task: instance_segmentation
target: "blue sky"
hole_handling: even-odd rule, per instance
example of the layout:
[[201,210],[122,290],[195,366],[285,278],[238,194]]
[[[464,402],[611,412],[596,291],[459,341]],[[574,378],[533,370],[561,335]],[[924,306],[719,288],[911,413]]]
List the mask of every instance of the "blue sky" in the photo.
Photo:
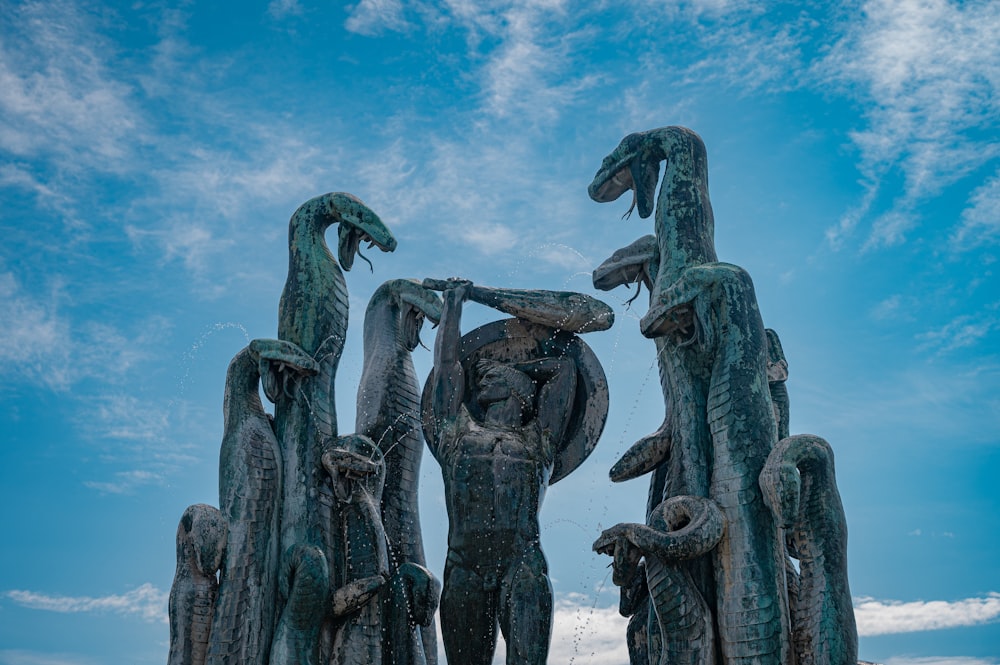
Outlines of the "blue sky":
[[[350,429],[361,366],[361,318],[369,295],[387,278],[460,275],[487,285],[592,291],[589,272],[612,251],[651,231],[651,220],[621,219],[629,203],[593,204],[585,191],[602,158],[629,132],[678,123],[700,132],[708,147],[718,255],[752,273],[765,323],[779,332],[789,361],[792,433],[813,432],[831,441],[850,530],[850,576],[861,632],[861,658],[899,665],[1000,664],[1000,290],[996,276],[1000,239],[1000,4],[985,1],[887,0],[806,5],[746,0],[571,2],[361,0],[352,6],[296,0],[231,3],[0,2],[0,355],[5,379],[0,387],[0,502],[6,534],[0,541],[0,665],[76,665],[165,662],[167,645],[166,596],[173,576],[175,525],[187,504],[216,501],[222,391],[227,363],[251,338],[275,336],[278,297],[285,277],[287,220],[299,203],[327,191],[352,191],[374,209],[397,235],[400,248],[348,273],[352,328],[337,380],[341,429]],[[627,293],[610,293],[618,321],[612,330],[587,336],[609,375],[612,414],[593,458],[548,493],[542,515],[543,537],[559,602],[551,662],[621,663],[625,640],[605,559],[589,552],[602,527],[644,517],[645,481],[611,485],[606,471],[622,452],[663,418],[652,345],[637,332],[642,306],[626,307]],[[424,461],[422,509],[431,566],[441,573],[446,529],[438,468],[429,457]],[[491,311],[469,309],[466,326],[491,319]],[[414,354],[421,376],[429,369],[429,352]]]

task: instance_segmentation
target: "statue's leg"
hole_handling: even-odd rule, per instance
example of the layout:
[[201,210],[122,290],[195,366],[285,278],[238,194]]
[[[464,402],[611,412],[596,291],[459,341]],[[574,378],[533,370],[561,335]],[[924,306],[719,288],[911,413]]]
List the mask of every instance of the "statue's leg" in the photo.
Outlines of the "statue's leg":
[[461,561],[460,557],[453,552],[449,552],[445,567],[443,588],[440,606],[442,632],[447,662],[466,665],[490,665],[495,651],[497,622],[497,590],[486,589],[483,578]]
[[537,542],[519,561],[508,569],[501,584],[500,625],[507,647],[506,665],[545,665],[550,644],[553,606],[553,592],[547,573],[547,563]]

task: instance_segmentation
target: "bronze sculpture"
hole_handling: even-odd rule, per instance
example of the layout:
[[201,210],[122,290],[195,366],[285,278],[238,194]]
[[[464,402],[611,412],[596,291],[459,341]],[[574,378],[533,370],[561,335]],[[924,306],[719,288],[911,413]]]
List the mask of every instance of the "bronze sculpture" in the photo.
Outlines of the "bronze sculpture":
[[[461,279],[429,284],[444,286],[444,303],[435,344],[435,362],[427,393],[434,424],[428,443],[443,472],[450,529],[441,606],[442,630],[447,661],[486,665],[492,661],[498,626],[507,642],[507,663],[546,663],[552,621],[552,592],[545,558],[540,547],[538,513],[545,490],[553,479],[557,456],[567,448],[563,443],[572,421],[577,391],[577,366],[570,357],[544,357],[518,362],[486,353],[474,362],[462,357],[461,312],[474,285]],[[587,312],[587,302],[558,295],[540,293],[526,298],[532,315],[589,329],[600,316]],[[556,340],[555,329],[535,329],[543,335],[551,333]],[[539,308],[538,295],[552,299]],[[474,417],[469,407],[474,402],[480,415]],[[517,299],[518,311],[524,316],[523,300]],[[559,471],[564,475],[571,470],[565,463]],[[492,303],[497,291],[488,291]],[[603,308],[589,308],[603,314]],[[604,413],[597,415],[603,425]]]
[[[660,160],[667,164],[655,209],[655,247],[648,236],[617,252],[594,272],[595,287],[606,288],[642,280],[650,287],[650,309],[639,324],[643,334],[655,340],[668,413],[662,431],[635,444],[610,471],[613,480],[624,480],[653,470],[665,477],[651,482],[650,506],[662,487],[662,499],[706,501],[723,516],[724,529],[719,544],[709,546],[688,562],[669,563],[648,534],[667,532],[628,523],[607,529],[594,546],[599,552],[615,554],[619,580],[631,598],[635,593],[636,547],[646,560],[645,574],[653,607],[659,611],[651,569],[690,574],[690,584],[676,585],[688,626],[702,623],[706,602],[711,610],[720,649],[716,656],[707,656],[700,637],[690,637],[679,653],[669,623],[648,621],[649,655],[632,649],[633,665],[660,662],[787,663],[793,658],[819,663],[845,663],[856,657],[856,634],[850,601],[834,600],[835,607],[816,608],[823,593],[811,591],[811,608],[803,610],[795,595],[781,527],[790,523],[799,487],[774,468],[787,468],[787,462],[768,462],[790,439],[778,444],[778,431],[787,436],[787,365],[776,334],[763,328],[750,276],[739,267],[718,262],[713,244],[714,220],[708,196],[706,151],[700,137],[684,127],[667,127],[627,136],[604,161],[588,191],[595,201],[611,201],[631,189],[641,218],[652,214]],[[841,535],[836,509],[828,508],[819,527],[799,526],[801,533],[833,535],[800,538],[819,547],[839,565],[813,574],[814,585],[829,584],[841,600],[847,587]],[[790,601],[795,603],[796,626],[795,645],[802,644],[801,631],[835,646],[792,648]],[[829,472],[820,472],[823,487],[831,484],[832,460]],[[635,541],[638,533],[647,534],[641,548]]]
[[[434,617],[440,603],[444,648],[450,663],[490,664],[500,628],[507,643],[507,663],[540,665],[547,660],[554,598],[540,541],[539,511],[546,489],[575,470],[598,444],[608,412],[608,387],[600,363],[578,334],[609,328],[615,319],[609,306],[583,293],[493,288],[458,279],[389,280],[376,290],[365,314],[364,366],[357,398],[357,434],[339,435],[332,396],[347,325],[347,293],[342,271],[350,269],[362,240],[390,252],[397,242],[375,213],[350,194],[333,193],[314,198],[293,213],[289,226],[289,273],[279,306],[278,340],[256,339],[234,357],[227,374],[219,473],[220,509],[198,504],[186,510],[177,533],[177,571],[170,599],[170,665],[435,665]],[[828,443],[812,435],[788,436],[787,363],[776,332],[764,328],[751,279],[743,269],[716,259],[705,144],[687,128],[668,127],[630,135],[606,158],[588,190],[595,201],[610,201],[631,190],[641,218],[655,214],[655,232],[615,252],[594,271],[595,289],[645,283],[651,298],[639,329],[654,341],[665,408],[662,426],[630,447],[610,471],[615,482],[651,474],[645,523],[621,523],[603,531],[593,548],[614,558],[613,581],[622,588],[621,612],[631,617],[626,638],[632,665],[789,665],[848,665],[857,659],[857,638],[846,575],[846,528]],[[421,433],[442,470],[450,529],[443,587],[426,567],[417,503],[417,481],[422,453]],[[438,323],[432,374],[420,391],[411,359],[424,319]],[[461,335],[461,316],[468,301],[511,315]],[[328,250],[323,233],[339,224],[337,258]],[[275,405],[272,419],[257,394],[260,388]],[[660,161],[667,167],[657,196]]]

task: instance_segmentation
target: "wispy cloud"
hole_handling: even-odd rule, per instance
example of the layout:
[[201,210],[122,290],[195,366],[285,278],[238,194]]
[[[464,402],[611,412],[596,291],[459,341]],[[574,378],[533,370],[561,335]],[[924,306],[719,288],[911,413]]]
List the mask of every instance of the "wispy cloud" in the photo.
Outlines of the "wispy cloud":
[[65,613],[113,613],[130,616],[135,616],[149,622],[167,622],[167,607],[168,593],[146,583],[129,592],[99,597],[50,595],[33,591],[19,590],[6,591],[3,595],[10,600],[22,606],[34,609]]
[[827,234],[834,245],[851,231],[883,185],[884,179],[897,169],[903,178],[902,192],[892,209],[876,222],[864,247],[871,249],[903,242],[906,232],[918,222],[911,213],[915,204],[969,173],[1000,154],[1000,143],[983,138],[996,132],[1000,109],[997,87],[1000,76],[1000,45],[995,37],[1000,27],[1000,8],[993,2],[954,3],[947,0],[870,0],[862,5],[862,19],[850,25],[847,33],[815,67],[816,82],[833,81],[847,95],[872,103],[866,114],[867,127],[854,132],[851,137],[861,154],[861,170],[867,181],[868,202]]
[[1000,328],[1000,318],[995,308],[970,315],[961,315],[940,328],[919,334],[917,338],[921,342],[919,350],[928,350],[940,356],[959,349],[973,346],[978,344],[992,332]]
[[113,74],[106,63],[109,46],[97,36],[91,19],[72,3],[28,2],[9,6],[4,14],[5,40],[0,49],[0,149],[21,156],[49,156],[58,160],[61,167],[69,170],[94,169],[106,172],[122,171],[126,159],[142,132],[141,114],[136,110],[131,87]]
[[271,0],[267,8],[267,12],[272,18],[281,19],[291,16],[297,16],[303,14],[303,9],[297,0]]
[[961,657],[959,656],[948,657],[944,656],[928,657],[898,656],[886,658],[883,665],[999,665],[1000,661],[992,658]]
[[349,15],[344,25],[349,31],[368,36],[378,35],[386,31],[402,32],[413,26],[405,19],[404,10],[401,0],[361,0],[349,10]]
[[[575,593],[557,596],[553,613],[552,635],[548,661],[554,663],[575,663],[581,665],[619,665],[630,662],[625,637],[628,620],[619,614],[617,607],[595,607],[594,599]],[[504,643],[500,638],[493,663],[503,663],[506,653]]]
[[7,364],[13,374],[36,384],[62,391],[87,378],[98,378],[107,383],[112,383],[128,374],[135,365],[148,357],[148,349],[158,338],[164,325],[162,321],[147,321],[141,324],[134,335],[128,336],[109,324],[96,321],[75,322],[62,309],[67,296],[58,280],[46,292],[28,292],[11,272],[0,273],[0,306],[8,314],[0,319],[0,335],[6,342],[0,346],[0,360]]
[[984,597],[970,598],[954,601],[917,601],[907,602],[878,600],[871,598],[859,598],[855,600],[855,612],[859,635],[869,636],[916,632],[958,627],[979,625],[1000,620],[1000,593],[993,592]]
[[104,469],[126,466],[125,470],[114,471],[109,478],[83,481],[86,487],[108,494],[129,494],[144,486],[161,482],[168,475],[197,460],[196,454],[198,437],[194,436],[184,442],[179,441],[183,431],[190,427],[189,418],[203,425],[201,412],[193,418],[184,402],[173,401],[169,406],[156,401],[142,400],[133,395],[121,394],[108,394],[83,400],[86,407],[78,425],[79,431],[98,451]]
[[90,658],[71,654],[51,653],[42,653],[23,650],[0,650],[0,665],[95,665],[96,661]]
[[970,197],[968,206],[963,212],[961,218],[961,225],[952,238],[952,245],[959,250],[993,243],[1000,239],[1000,171],[974,191]]
[[130,494],[137,488],[159,481],[162,476],[147,470],[133,470],[115,473],[115,480],[102,482],[96,481],[84,481],[84,486],[106,494]]

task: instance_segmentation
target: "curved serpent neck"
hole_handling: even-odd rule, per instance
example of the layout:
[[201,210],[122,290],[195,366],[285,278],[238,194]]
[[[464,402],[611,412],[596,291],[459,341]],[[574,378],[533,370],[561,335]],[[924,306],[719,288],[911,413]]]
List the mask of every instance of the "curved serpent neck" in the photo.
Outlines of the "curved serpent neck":
[[235,430],[249,415],[260,416],[266,415],[260,398],[258,389],[260,380],[258,362],[248,347],[240,351],[232,360],[227,371],[223,408],[225,431]]
[[655,231],[660,254],[659,268],[656,277],[656,285],[662,289],[674,282],[686,267],[718,261],[714,244],[714,217],[709,196],[707,154],[704,143],[698,135],[684,127],[669,127],[650,132],[650,139],[658,142],[658,147],[666,164],[656,203],[655,216]]
[[[347,311],[346,284],[340,265],[330,251],[325,239],[325,231],[338,220],[331,216],[320,214],[304,207],[294,213],[289,225],[289,267],[287,279],[279,305],[278,337],[296,344],[314,357],[330,335],[338,335],[341,341],[346,331]],[[341,317],[334,316],[325,321],[319,319],[327,318],[321,308],[329,310],[331,306],[308,301],[316,299],[319,294],[332,295],[344,310]]]

